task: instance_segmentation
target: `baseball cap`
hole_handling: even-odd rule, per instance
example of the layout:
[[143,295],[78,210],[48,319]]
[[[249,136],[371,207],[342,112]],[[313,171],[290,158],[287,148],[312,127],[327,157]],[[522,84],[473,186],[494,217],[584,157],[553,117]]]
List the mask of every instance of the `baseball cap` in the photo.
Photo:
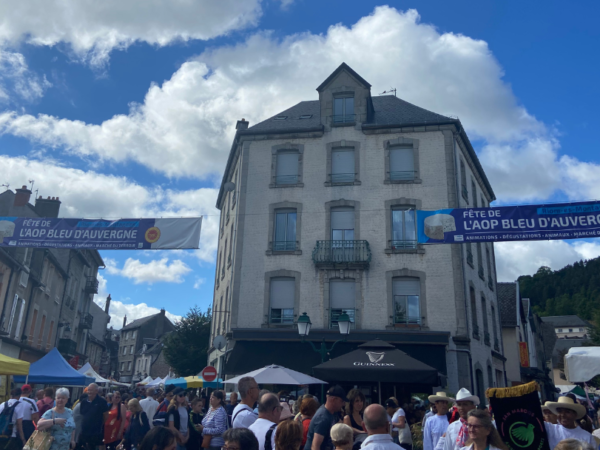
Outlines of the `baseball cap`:
[[350,401],[346,398],[346,394],[344,390],[341,386],[337,385],[336,385],[329,388],[326,394],[329,396],[340,397],[343,401],[347,402]]
[[394,400],[390,399],[387,399],[384,404],[385,408],[397,408],[398,406]]
[[31,385],[27,384],[25,384],[21,387],[22,391],[31,391],[32,389]]

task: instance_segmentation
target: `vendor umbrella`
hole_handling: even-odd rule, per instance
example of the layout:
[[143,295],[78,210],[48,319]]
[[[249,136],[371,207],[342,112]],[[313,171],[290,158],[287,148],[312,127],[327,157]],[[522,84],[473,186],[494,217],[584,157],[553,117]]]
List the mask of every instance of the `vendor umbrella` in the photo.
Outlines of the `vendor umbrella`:
[[190,376],[186,377],[170,379],[165,382],[165,386],[170,385],[174,385],[185,389],[194,388],[217,388],[224,382],[220,379],[212,382],[208,382],[197,376]]
[[270,365],[225,381],[224,384],[237,384],[242,377],[253,377],[258,384],[271,384],[294,385],[323,384],[328,384],[326,382],[310,376],[278,365]]

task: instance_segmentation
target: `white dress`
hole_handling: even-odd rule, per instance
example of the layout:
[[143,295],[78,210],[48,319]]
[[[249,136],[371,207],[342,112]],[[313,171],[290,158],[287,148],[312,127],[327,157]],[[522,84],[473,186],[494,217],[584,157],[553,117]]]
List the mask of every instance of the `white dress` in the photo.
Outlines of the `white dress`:
[[449,424],[448,419],[446,415],[436,415],[427,419],[425,427],[423,434],[423,450],[434,450],[439,440],[442,436],[447,430]]

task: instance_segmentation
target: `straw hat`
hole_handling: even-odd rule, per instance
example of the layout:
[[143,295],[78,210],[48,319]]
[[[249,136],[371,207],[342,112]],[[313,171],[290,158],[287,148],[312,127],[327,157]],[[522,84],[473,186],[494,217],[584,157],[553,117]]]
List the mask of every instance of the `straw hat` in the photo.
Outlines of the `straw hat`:
[[446,401],[450,403],[455,401],[455,399],[450,397],[444,392],[439,391],[441,392],[438,392],[434,395],[429,396],[428,399],[431,403],[433,403],[437,401]]
[[548,408],[553,414],[558,414],[556,410],[560,408],[574,410],[577,414],[577,419],[580,419],[586,415],[587,411],[585,406],[579,404],[574,402],[571,398],[564,396],[558,398],[558,402],[546,402],[544,406]]
[[473,395],[465,388],[461,388],[458,392],[456,396],[456,402],[461,401],[468,401],[473,402],[475,406],[479,405],[480,404],[480,400],[478,396],[474,395]]
[[548,404],[551,402],[546,402],[546,403],[542,405],[541,409],[543,410],[541,411],[547,410],[551,412],[552,412],[548,406]]

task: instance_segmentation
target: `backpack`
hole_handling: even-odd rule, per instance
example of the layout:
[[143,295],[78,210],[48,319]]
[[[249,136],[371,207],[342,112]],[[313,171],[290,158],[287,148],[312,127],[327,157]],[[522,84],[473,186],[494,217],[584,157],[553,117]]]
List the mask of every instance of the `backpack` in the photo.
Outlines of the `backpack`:
[[272,448],[272,436],[274,431],[277,426],[277,424],[273,424],[269,429],[266,434],[265,438],[265,442],[264,446],[265,450],[275,450],[273,449]]
[[42,405],[43,404],[41,408],[39,408],[39,417],[41,418],[45,412],[51,409],[52,409],[54,401],[51,400],[50,403],[46,403],[43,399],[42,401]]
[[16,406],[21,402],[17,401],[9,406],[7,401],[4,403],[4,407],[0,415],[0,443],[8,441],[12,436],[14,424],[12,422],[14,411]]
[[168,415],[173,414],[174,418],[174,424],[175,428],[179,430],[180,426],[180,417],[177,408],[170,411],[157,411],[154,416],[152,422],[153,426],[162,426],[169,427],[168,419]]

